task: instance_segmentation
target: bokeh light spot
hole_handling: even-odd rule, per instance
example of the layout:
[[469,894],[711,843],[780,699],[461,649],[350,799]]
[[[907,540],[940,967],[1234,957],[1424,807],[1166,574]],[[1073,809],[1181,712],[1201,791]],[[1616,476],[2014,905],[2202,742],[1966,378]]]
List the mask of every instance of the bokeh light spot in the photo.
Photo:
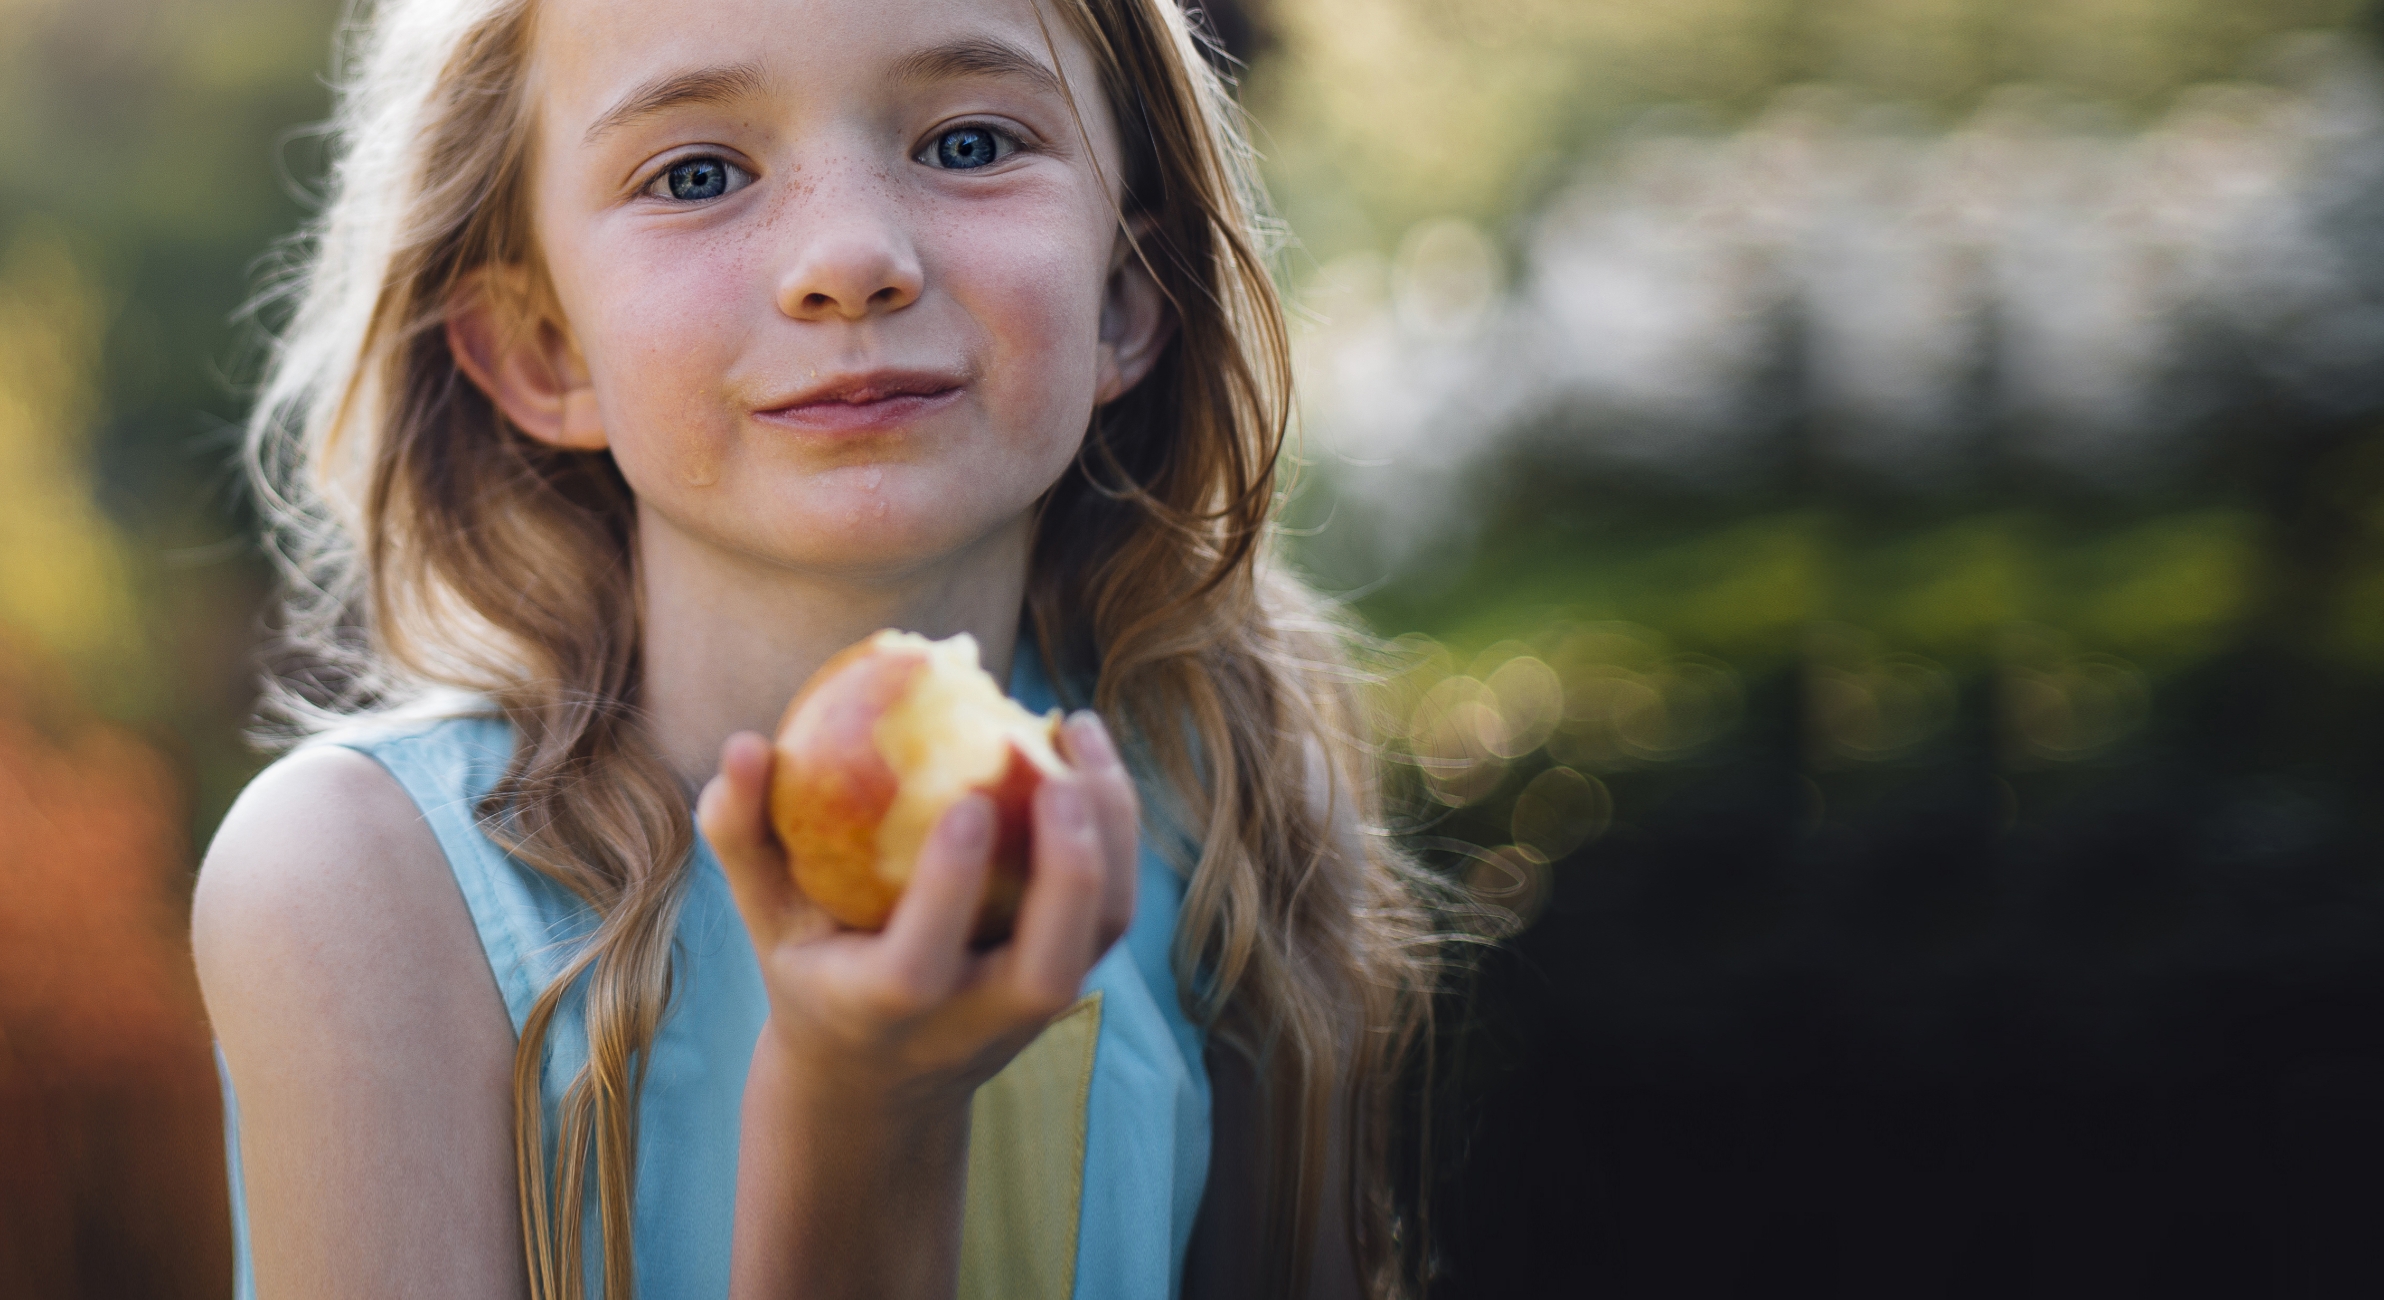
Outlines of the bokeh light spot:
[[1486,683],[1497,703],[1504,725],[1500,743],[1493,748],[1501,756],[1512,760],[1541,748],[1562,718],[1565,694],[1556,672],[1542,660],[1525,654],[1507,660],[1488,676]]
[[1415,710],[1408,730],[1411,750],[1437,801],[1452,806],[1463,806],[1488,794],[1503,779],[1506,763],[1500,752],[1506,746],[1505,725],[1489,687],[1475,678],[1449,677],[1427,691]]
[[1603,781],[1560,765],[1541,772],[1517,796],[1511,816],[1511,829],[1516,843],[1534,850],[1549,862],[1557,861],[1604,834],[1612,823],[1614,803]]
[[1465,875],[1465,885],[1478,907],[1481,924],[1495,937],[1511,936],[1528,928],[1542,915],[1553,891],[1553,874],[1547,861],[1534,849],[1527,846],[1508,845],[1475,855]]

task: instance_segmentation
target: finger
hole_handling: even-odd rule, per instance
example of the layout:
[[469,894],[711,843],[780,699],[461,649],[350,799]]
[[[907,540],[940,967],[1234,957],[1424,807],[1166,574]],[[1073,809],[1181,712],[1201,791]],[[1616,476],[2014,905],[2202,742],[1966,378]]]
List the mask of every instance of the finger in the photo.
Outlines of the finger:
[[1104,855],[1091,798],[1076,779],[1046,781],[1037,791],[1034,803],[1033,867],[1022,902],[1013,943],[1014,959],[1010,972],[1014,990],[1032,1002],[1058,1010],[1074,999],[1094,956],[1093,947],[1104,883]]
[[887,964],[884,974],[921,1004],[941,1000],[958,984],[967,955],[967,943],[983,894],[989,869],[994,827],[992,802],[981,795],[968,795],[949,808],[930,835],[884,933],[881,958]]
[[1104,883],[1096,935],[1097,954],[1106,950],[1130,925],[1136,901],[1140,851],[1139,801],[1136,788],[1098,714],[1084,709],[1071,717],[1061,733],[1066,758],[1078,769],[1093,800],[1104,851]]
[[1138,834],[1138,797],[1130,775],[1117,752],[1100,717],[1089,710],[1081,710],[1068,719],[1061,731],[1062,753],[1079,774],[1093,798],[1105,845],[1114,853],[1130,851]]
[[784,854],[769,827],[766,812],[768,780],[773,757],[769,743],[755,732],[733,734],[722,746],[721,769],[700,795],[696,813],[697,828],[712,848],[759,950],[775,939],[801,901],[788,872]]

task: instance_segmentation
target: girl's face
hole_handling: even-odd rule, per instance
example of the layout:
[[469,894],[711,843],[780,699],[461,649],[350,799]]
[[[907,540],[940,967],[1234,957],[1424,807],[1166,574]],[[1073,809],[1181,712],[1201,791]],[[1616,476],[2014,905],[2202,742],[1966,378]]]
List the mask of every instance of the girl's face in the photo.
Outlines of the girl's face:
[[461,307],[451,325],[460,361],[532,436],[576,447],[610,446],[649,526],[769,563],[844,575],[898,574],[1022,526],[1032,504],[1071,463],[1093,408],[1138,380],[1168,332],[1155,290],[1128,257],[1118,229],[1119,149],[1093,64],[1055,13],[1039,19],[1032,0],[546,0],[535,37],[534,228],[562,317],[533,329],[497,328],[490,308]]

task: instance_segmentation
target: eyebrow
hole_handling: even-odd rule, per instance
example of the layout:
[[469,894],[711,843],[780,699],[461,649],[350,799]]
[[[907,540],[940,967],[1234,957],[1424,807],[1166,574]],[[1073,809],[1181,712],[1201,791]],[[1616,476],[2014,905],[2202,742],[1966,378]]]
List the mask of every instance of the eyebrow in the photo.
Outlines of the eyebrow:
[[761,69],[751,63],[712,66],[660,76],[636,87],[595,120],[583,136],[583,144],[592,145],[612,131],[667,110],[692,105],[724,106],[762,94],[767,80]]
[[893,69],[894,80],[907,82],[970,78],[1011,78],[1027,80],[1046,92],[1064,97],[1066,92],[1059,77],[1043,60],[1018,47],[995,39],[964,39],[916,52],[902,59]]

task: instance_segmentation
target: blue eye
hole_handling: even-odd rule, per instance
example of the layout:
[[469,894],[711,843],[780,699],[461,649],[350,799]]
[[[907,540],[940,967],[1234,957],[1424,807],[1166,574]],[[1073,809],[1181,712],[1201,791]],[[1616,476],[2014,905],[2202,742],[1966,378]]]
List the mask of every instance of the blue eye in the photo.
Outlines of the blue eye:
[[1014,143],[995,130],[979,126],[968,126],[950,129],[938,137],[929,153],[934,157],[934,165],[947,169],[960,170],[980,168],[998,161],[1016,148]]
[[667,193],[670,198],[686,202],[700,202],[718,198],[742,186],[743,175],[740,169],[717,157],[703,156],[690,158],[672,164],[658,180],[655,188]]

